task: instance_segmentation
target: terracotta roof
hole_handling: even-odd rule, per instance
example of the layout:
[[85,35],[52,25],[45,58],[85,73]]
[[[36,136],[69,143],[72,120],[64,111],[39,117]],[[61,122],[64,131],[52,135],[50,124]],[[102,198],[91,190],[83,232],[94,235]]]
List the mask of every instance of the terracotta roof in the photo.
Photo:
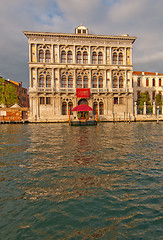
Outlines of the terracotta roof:
[[10,82],[18,86],[19,86],[19,83],[16,82],[12,80],[9,80],[9,82]]
[[134,70],[132,75],[155,75],[155,76],[159,75],[163,75],[163,73],[151,72],[135,71]]

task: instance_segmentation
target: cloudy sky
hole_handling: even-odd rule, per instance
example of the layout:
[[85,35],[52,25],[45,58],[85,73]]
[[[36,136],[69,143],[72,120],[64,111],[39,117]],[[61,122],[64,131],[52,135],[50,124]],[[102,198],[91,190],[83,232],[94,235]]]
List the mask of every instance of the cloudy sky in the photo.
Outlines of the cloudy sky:
[[163,73],[163,12],[163,0],[0,0],[0,76],[5,78],[14,80],[18,82],[23,81],[23,86],[28,88],[28,42],[22,31],[46,31],[57,32],[74,33],[74,29],[82,23],[84,25],[89,28],[90,32],[95,34],[118,35],[127,34],[138,37],[133,46],[133,50],[134,70],[147,71],[151,71]]

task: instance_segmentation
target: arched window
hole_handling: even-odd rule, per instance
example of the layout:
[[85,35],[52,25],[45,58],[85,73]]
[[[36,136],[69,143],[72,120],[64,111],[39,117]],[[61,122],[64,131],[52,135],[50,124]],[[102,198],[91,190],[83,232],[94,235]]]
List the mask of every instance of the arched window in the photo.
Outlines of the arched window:
[[119,88],[123,88],[123,77],[121,75],[119,78]]
[[87,64],[88,62],[88,55],[86,51],[84,51],[83,54],[83,64]]
[[77,88],[82,88],[82,79],[80,75],[78,76],[77,77]]
[[99,76],[99,86],[97,87],[102,88],[103,88],[103,77],[101,76]]
[[117,64],[117,53],[115,51],[113,54],[113,64]]
[[64,74],[61,78],[61,86],[62,88],[66,88],[67,87],[67,83],[66,76]]
[[40,75],[39,80],[39,87],[44,87],[44,76],[42,75]]
[[51,85],[51,79],[50,75],[47,75],[46,78],[46,87],[49,87],[50,89]]
[[146,86],[149,86],[149,80],[150,79],[146,78]]
[[43,50],[40,50],[39,53],[39,62],[43,62],[44,60],[44,54]]
[[82,62],[82,56],[80,51],[78,51],[77,54],[77,64],[81,64]]
[[70,102],[68,104],[68,110],[70,111],[70,115],[73,115],[72,108],[73,110],[73,104],[74,103]]
[[93,52],[92,55],[92,64],[97,64],[97,56],[96,52]]
[[104,111],[103,102],[100,102],[99,105],[99,115],[103,115],[104,113]]
[[88,77],[86,76],[84,76],[83,81],[83,88],[88,88]]
[[152,86],[155,87],[155,78],[153,78],[152,81]]
[[68,88],[73,88],[73,80],[71,75],[69,76],[68,77]]
[[113,79],[113,88],[117,88],[118,87],[117,80],[117,76],[114,76]]
[[50,63],[51,57],[50,51],[48,50],[46,50],[45,55],[45,62]]
[[98,106],[97,102],[94,102],[93,105],[93,114],[96,115],[96,111],[98,114]]
[[140,87],[140,76],[137,80],[137,86]]
[[103,56],[102,52],[99,52],[98,55],[98,64],[103,64]]
[[61,63],[66,63],[66,53],[67,52],[63,51],[61,53]]
[[123,64],[123,54],[121,53],[119,53],[118,63],[121,65]]
[[70,51],[68,51],[67,56],[67,61],[68,63],[72,63],[72,52]]
[[67,115],[67,104],[68,103],[64,102],[62,104],[62,115]]
[[92,81],[92,88],[97,88],[97,77],[95,76],[93,76]]

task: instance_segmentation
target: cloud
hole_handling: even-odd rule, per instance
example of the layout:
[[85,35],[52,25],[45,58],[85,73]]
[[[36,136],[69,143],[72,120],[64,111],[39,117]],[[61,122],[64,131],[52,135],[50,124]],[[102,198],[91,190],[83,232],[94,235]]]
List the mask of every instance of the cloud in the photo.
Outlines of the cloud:
[[163,7],[163,1],[159,0],[155,1],[151,0],[27,0],[16,0],[12,1],[8,0],[0,0],[0,74],[4,77],[12,79],[16,81],[23,81],[24,86],[28,86],[28,45],[26,37],[21,33],[25,30],[41,31],[64,32],[74,32],[75,27],[82,23],[88,27],[91,33],[99,34],[118,35],[127,33],[138,38],[137,39],[133,46],[134,60],[134,69],[137,70],[152,71],[163,72],[162,64],[163,60],[163,33],[162,29],[163,21],[162,11]]

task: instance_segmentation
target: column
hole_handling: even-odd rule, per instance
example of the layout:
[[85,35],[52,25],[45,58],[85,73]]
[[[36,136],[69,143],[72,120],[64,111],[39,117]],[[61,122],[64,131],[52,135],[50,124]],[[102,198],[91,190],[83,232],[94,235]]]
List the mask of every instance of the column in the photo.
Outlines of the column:
[[135,102],[134,105],[134,112],[136,116],[137,114],[137,102]]
[[143,113],[145,116],[147,111],[145,110],[147,110],[146,103],[145,101],[144,104]]
[[154,101],[153,104],[153,115],[156,115],[156,106]]

